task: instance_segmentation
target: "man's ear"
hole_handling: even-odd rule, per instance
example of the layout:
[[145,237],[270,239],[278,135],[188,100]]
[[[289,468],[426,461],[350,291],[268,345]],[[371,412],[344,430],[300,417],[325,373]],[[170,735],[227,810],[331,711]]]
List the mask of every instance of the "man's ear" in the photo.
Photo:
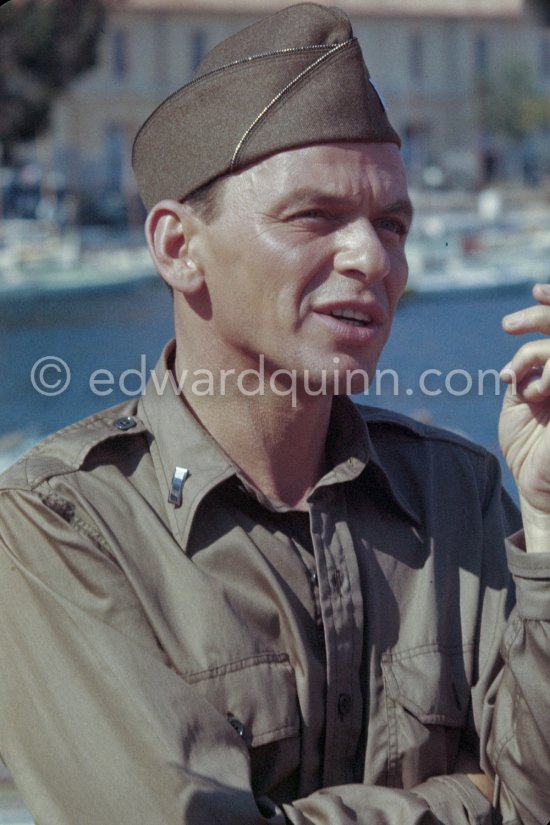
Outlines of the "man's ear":
[[150,251],[158,271],[167,284],[174,290],[190,295],[197,293],[202,288],[204,281],[202,270],[194,255],[194,237],[200,223],[189,207],[174,200],[163,200],[156,204],[149,213],[145,225],[145,232]]

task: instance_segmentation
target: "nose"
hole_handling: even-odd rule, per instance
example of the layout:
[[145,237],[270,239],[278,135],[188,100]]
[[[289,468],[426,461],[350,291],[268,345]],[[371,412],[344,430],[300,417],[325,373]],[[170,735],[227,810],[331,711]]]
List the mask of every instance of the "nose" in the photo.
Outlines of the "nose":
[[348,276],[359,275],[370,282],[380,281],[386,277],[389,273],[391,265],[389,255],[371,222],[363,217],[348,224],[340,230],[338,241],[338,248],[334,257],[334,267],[336,271]]

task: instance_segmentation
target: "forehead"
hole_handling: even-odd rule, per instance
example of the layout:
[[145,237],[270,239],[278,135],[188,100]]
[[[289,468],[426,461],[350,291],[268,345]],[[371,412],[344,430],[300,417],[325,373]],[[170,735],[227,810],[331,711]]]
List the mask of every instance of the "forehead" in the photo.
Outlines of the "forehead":
[[270,202],[277,202],[281,199],[286,200],[305,195],[310,191],[340,198],[407,198],[406,173],[398,147],[390,143],[334,143],[316,145],[280,152],[265,159],[239,174],[235,179],[238,188],[249,196],[255,196]]

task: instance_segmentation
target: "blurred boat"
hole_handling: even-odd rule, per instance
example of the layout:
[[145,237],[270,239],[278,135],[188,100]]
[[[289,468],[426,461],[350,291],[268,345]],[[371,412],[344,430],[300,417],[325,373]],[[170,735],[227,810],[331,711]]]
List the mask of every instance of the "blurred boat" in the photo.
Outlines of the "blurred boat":
[[8,220],[0,224],[0,306],[5,307],[10,303],[15,303],[30,299],[34,301],[83,293],[104,293],[110,290],[122,289],[156,277],[155,269],[145,243],[128,243],[127,236],[103,233],[104,241],[103,245],[96,236],[93,244],[89,245],[84,242],[82,230],[70,229],[63,231],[52,225],[33,220]]
[[486,223],[474,214],[430,216],[421,219],[407,244],[407,254],[410,272],[409,287],[410,291],[429,292],[456,291],[478,289],[499,289],[523,286],[527,283],[546,282],[550,281],[550,230],[549,211],[542,213],[525,213],[492,223]]

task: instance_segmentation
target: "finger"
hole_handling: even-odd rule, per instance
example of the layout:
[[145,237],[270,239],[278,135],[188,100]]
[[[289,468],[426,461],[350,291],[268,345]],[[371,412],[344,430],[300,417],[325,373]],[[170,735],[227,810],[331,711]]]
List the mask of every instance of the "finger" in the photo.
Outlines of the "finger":
[[520,381],[512,380],[509,384],[506,397],[514,404],[521,403],[536,404],[547,400],[548,395],[541,391],[540,378],[541,380],[542,370],[534,370],[526,376]]
[[542,332],[550,335],[550,284],[538,283],[533,286],[532,293],[534,297],[538,302],[539,306],[529,307],[507,315],[503,319],[503,328],[511,334],[523,334],[527,332]]
[[550,305],[550,284],[542,283],[538,283],[533,286],[532,293],[536,300],[543,304]]
[[510,398],[515,403],[519,402],[524,403],[535,404],[545,400],[547,396],[542,393],[540,387],[540,380],[542,371],[534,369],[521,380],[514,380],[509,386],[508,391]]
[[550,334],[550,305],[542,304],[529,307],[507,315],[502,320],[502,327],[508,334],[517,335],[529,333],[537,333]]
[[543,397],[550,397],[550,361],[547,361],[543,368],[538,381],[537,392]]
[[523,401],[538,402],[550,395],[550,340],[539,340],[537,341],[529,342],[520,348],[512,360],[501,371],[500,376],[504,383],[509,385],[512,396]]
[[519,348],[510,362],[505,366],[501,372],[504,381],[507,375],[514,374],[517,380],[521,380],[529,372],[535,368],[542,368],[550,358],[550,339],[539,339],[525,343]]

